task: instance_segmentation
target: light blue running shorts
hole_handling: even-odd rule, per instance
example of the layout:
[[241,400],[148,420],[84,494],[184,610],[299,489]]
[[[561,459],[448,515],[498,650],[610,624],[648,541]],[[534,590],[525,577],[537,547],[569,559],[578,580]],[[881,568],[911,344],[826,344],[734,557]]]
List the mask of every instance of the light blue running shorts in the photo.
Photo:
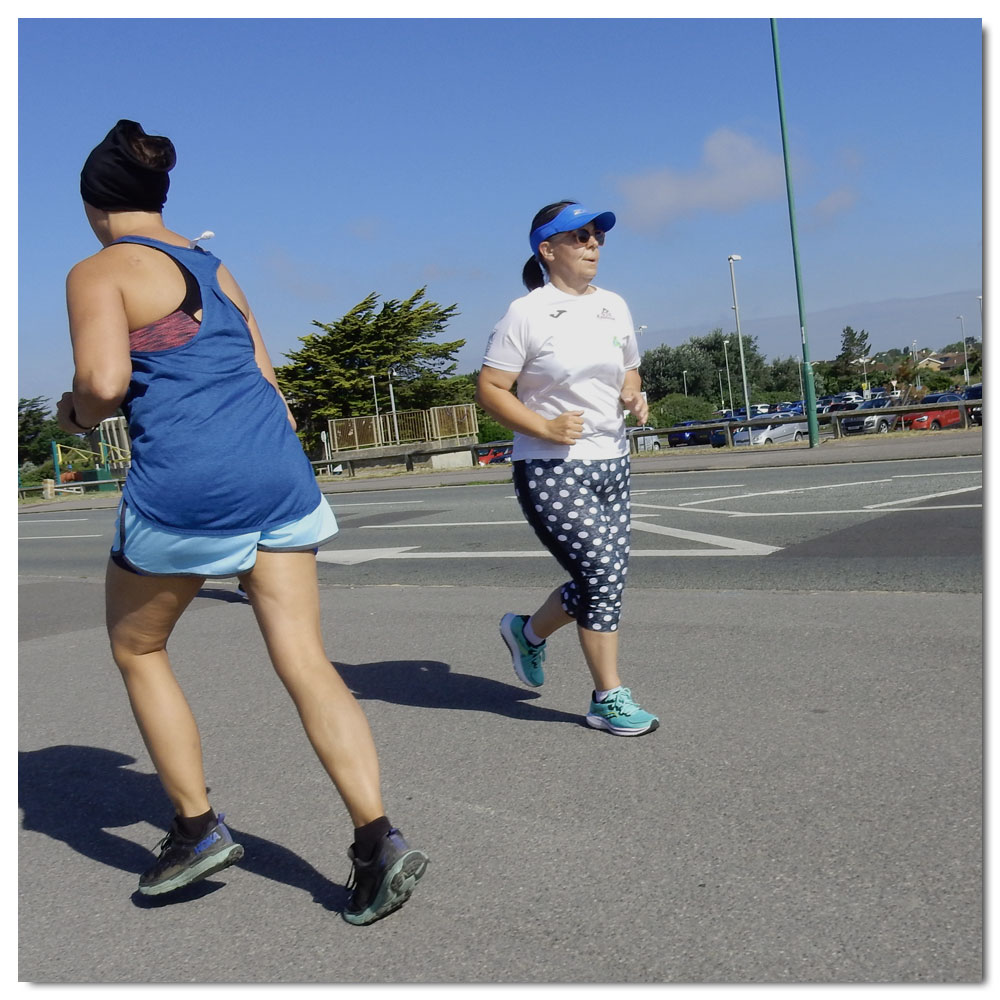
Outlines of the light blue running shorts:
[[266,530],[224,536],[180,534],[161,527],[135,513],[123,500],[119,505],[111,554],[112,560],[123,569],[141,575],[230,577],[249,571],[255,564],[257,551],[289,552],[314,550],[332,538],[339,530],[335,516],[325,496],[312,513],[292,522]]

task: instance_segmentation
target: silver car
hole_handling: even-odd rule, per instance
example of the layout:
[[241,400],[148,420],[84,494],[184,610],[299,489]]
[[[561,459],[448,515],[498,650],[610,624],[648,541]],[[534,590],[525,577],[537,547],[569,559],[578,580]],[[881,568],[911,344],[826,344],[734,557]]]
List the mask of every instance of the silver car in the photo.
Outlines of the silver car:
[[[751,441],[753,446],[791,442],[799,442],[808,436],[808,424],[804,422],[772,423],[755,423],[752,428],[752,436]],[[733,440],[734,446],[747,445],[748,439],[748,428],[743,428],[733,433]]]

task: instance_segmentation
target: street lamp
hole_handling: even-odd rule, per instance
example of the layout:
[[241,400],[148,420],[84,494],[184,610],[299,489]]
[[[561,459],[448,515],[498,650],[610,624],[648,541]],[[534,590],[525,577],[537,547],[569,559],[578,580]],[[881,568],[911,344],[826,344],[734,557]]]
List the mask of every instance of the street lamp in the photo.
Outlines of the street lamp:
[[861,363],[863,366],[863,383],[862,387],[864,398],[869,398],[867,371],[866,364],[873,359],[861,358],[859,359],[854,359],[853,364]]
[[392,366],[388,370],[390,400],[393,423],[395,441],[398,446],[400,442],[397,416],[392,383],[392,379],[394,372]]
[[[742,259],[741,255],[728,255],[730,269],[733,295],[733,307],[736,318],[736,328],[741,364],[746,414],[746,418],[749,422],[751,416],[749,396],[740,323],[735,281],[733,262]],[[752,445],[752,438],[751,429],[748,425],[748,445]]]
[[722,369],[717,369],[719,380],[721,408],[724,412],[726,408],[725,403],[725,397],[723,388],[722,377]]
[[915,388],[921,388],[917,356],[916,340],[912,341],[911,360],[913,362],[914,368]]
[[966,385],[969,385],[969,374],[968,355],[964,324],[964,318],[961,314],[956,317],[961,323],[963,348],[965,357],[965,366],[964,375]]
[[684,386],[684,393],[686,397],[688,394],[686,378],[687,370],[683,370],[682,374]]
[[648,328],[647,325],[642,325],[637,328],[635,332],[637,336],[641,336],[646,329]]
[[728,359],[728,347],[729,339],[723,341],[727,378],[729,390],[730,406],[731,415],[735,415],[735,411],[733,397],[730,371]]

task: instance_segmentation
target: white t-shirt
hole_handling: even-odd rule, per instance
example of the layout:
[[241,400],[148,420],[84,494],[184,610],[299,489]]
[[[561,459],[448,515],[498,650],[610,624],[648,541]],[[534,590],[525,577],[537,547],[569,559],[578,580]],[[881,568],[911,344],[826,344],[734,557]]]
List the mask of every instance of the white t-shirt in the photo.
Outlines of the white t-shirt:
[[540,458],[602,459],[626,456],[628,448],[620,395],[626,371],[639,368],[639,357],[631,315],[624,300],[615,293],[592,286],[593,291],[583,295],[568,294],[549,283],[513,301],[490,335],[483,364],[497,369],[517,373],[517,396],[526,407],[549,420],[568,410],[583,410],[583,436],[572,445],[557,444],[515,431],[513,460]]

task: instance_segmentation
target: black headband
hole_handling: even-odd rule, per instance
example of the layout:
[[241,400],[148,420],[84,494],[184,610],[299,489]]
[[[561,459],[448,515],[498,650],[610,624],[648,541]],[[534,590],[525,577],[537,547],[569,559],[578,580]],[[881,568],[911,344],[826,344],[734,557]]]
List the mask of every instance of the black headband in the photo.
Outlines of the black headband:
[[147,136],[139,123],[123,119],[118,122],[105,138],[89,155],[81,172],[80,191],[84,201],[96,208],[111,211],[137,211],[160,212],[166,200],[169,183],[168,172],[176,163],[176,155],[171,141],[163,137],[148,137],[165,143],[164,149],[168,152],[168,161],[165,167],[153,167],[142,163],[130,145],[130,138]]

